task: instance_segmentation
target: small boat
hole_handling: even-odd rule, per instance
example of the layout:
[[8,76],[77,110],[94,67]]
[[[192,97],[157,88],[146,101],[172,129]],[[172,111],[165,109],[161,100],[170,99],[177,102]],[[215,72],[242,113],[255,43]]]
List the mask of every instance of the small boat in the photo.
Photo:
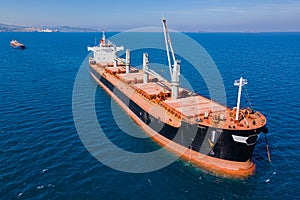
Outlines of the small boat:
[[25,45],[21,43],[16,40],[11,40],[10,43],[11,46],[16,49],[22,49],[20,50],[25,49]]

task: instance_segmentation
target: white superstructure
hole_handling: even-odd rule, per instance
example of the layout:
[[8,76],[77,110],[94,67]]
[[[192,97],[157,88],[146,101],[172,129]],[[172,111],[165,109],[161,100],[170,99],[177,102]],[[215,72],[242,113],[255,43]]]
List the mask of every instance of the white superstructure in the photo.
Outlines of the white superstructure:
[[90,62],[96,64],[115,64],[117,61],[117,52],[124,49],[124,47],[122,46],[118,47],[115,45],[114,45],[108,40],[106,44],[106,42],[105,35],[103,31],[103,35],[99,45],[98,46],[88,47],[88,51],[92,51],[94,56],[90,57]]

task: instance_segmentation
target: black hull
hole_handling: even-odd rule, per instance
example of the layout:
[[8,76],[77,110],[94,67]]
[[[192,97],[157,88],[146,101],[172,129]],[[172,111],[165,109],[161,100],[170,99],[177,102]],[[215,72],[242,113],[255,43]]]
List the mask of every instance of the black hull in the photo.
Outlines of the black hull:
[[[205,126],[200,126],[197,124],[192,124],[182,121],[180,127],[174,127],[165,123],[146,112],[138,105],[130,99],[111,83],[92,68],[90,66],[90,72],[103,84],[112,92],[139,118],[153,130],[163,136],[185,147],[209,156],[225,160],[240,162],[246,162],[251,158],[258,136],[262,129],[251,130],[249,131],[235,131],[223,129],[217,129]],[[248,138],[245,143],[234,141],[233,136],[235,136]]]
[[24,50],[25,48],[25,46],[24,45],[20,45],[16,46],[14,45],[10,45],[15,49]]

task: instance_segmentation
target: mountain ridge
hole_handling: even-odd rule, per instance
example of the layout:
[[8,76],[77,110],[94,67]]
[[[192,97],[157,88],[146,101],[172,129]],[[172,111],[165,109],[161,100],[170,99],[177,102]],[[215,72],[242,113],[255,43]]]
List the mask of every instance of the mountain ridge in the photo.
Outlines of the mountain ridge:
[[99,32],[99,30],[98,29],[90,28],[78,27],[74,27],[66,25],[60,26],[32,26],[16,25],[10,24],[0,23],[0,32]]

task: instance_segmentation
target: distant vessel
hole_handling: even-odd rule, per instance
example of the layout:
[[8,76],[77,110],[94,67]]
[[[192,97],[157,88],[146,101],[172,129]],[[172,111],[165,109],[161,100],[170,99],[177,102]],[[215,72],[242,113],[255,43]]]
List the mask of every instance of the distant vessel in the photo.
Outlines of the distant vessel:
[[232,109],[207,98],[194,93],[184,88],[180,87],[179,83],[180,73],[180,62],[176,60],[167,27],[165,18],[163,24],[165,41],[171,77],[171,82],[169,82],[148,67],[148,53],[143,53],[143,69],[140,70],[130,65],[130,51],[126,49],[126,58],[123,59],[116,56],[117,51],[125,49],[106,41],[104,33],[99,45],[92,47],[88,47],[88,51],[93,51],[93,56],[89,59],[90,74],[95,80],[127,113],[151,138],[172,152],[214,174],[227,177],[240,178],[244,178],[249,176],[255,172],[255,165],[251,159],[254,148],[260,132],[267,132],[266,123],[266,118],[261,113],[248,108],[240,108],[240,100],[243,86],[248,83],[246,79],[241,78],[233,84],[239,87],[237,102],[237,106]]
[[16,40],[11,40],[10,43],[11,46],[16,49],[22,49],[20,50],[25,49],[25,45],[21,43]]

